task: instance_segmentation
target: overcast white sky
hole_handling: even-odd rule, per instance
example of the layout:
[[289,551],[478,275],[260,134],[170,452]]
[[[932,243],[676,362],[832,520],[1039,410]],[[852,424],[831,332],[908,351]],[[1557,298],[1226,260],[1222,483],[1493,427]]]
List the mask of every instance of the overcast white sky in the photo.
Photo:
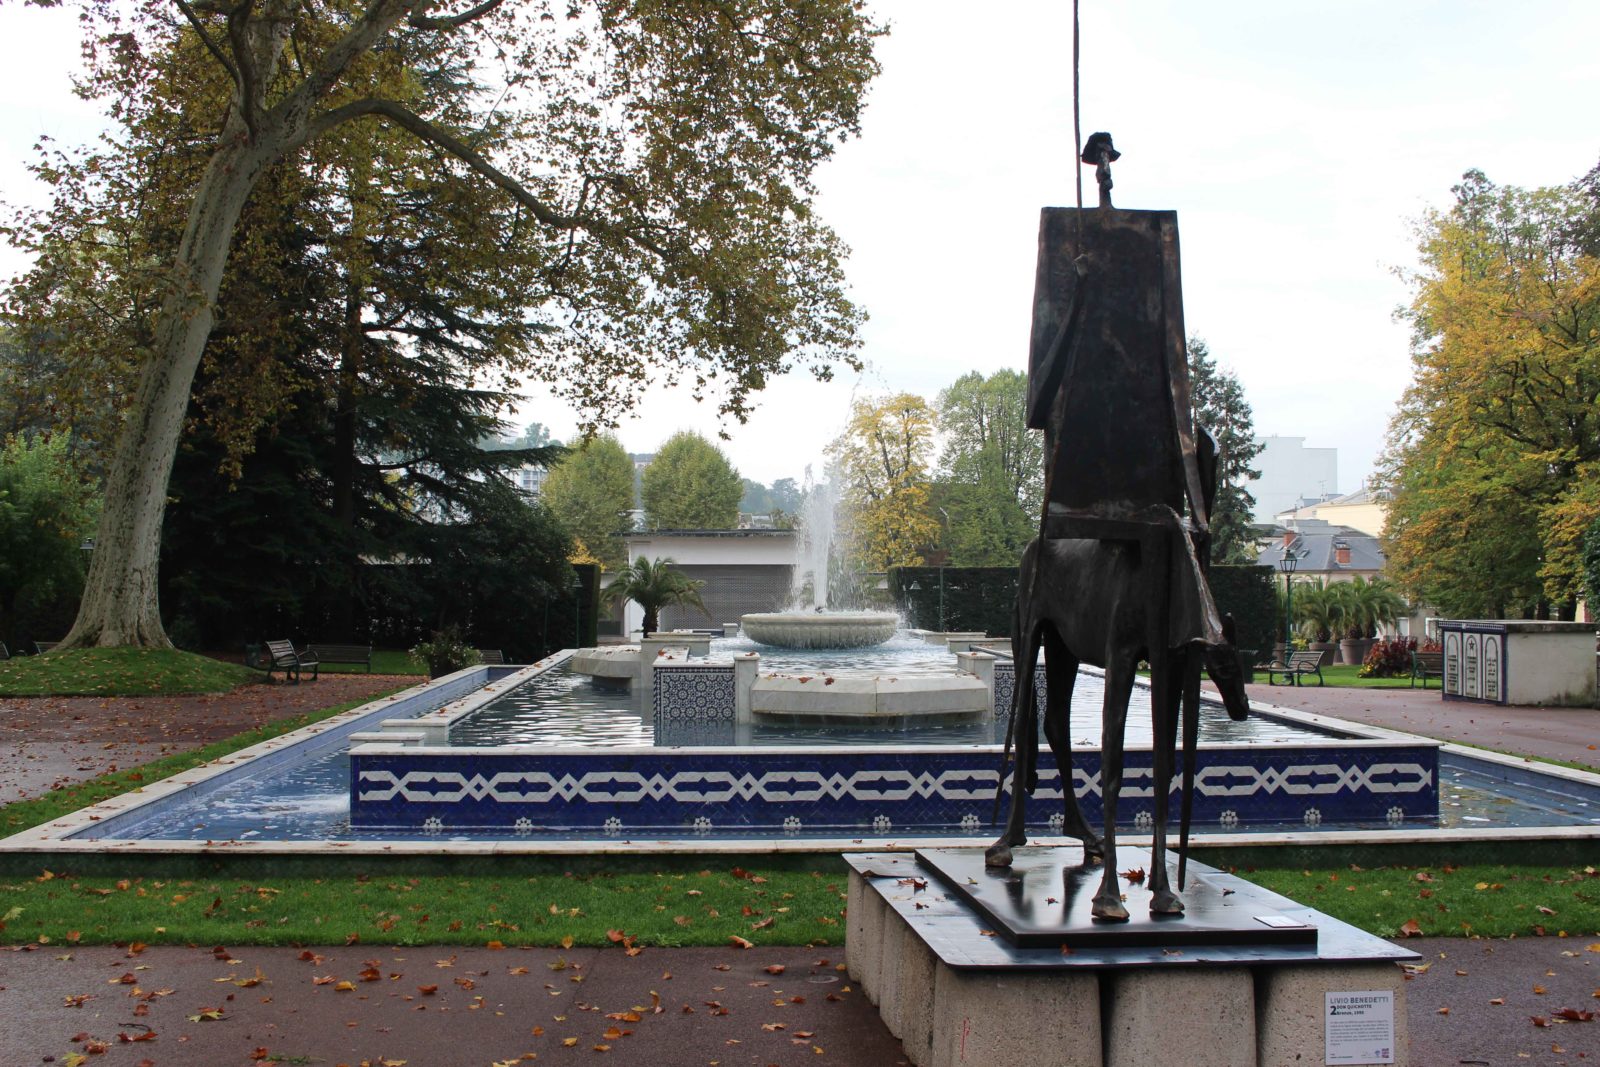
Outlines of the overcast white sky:
[[[1297,435],[1339,450],[1339,491],[1355,489],[1372,467],[1390,413],[1408,378],[1407,331],[1391,317],[1408,292],[1392,271],[1415,262],[1409,220],[1449,201],[1449,188],[1470,166],[1510,185],[1555,185],[1582,174],[1599,160],[1600,3],[1529,0],[1513,5],[1450,0],[1352,0],[1315,6],[1270,0],[1082,0],[1083,131],[1110,130],[1124,155],[1116,170],[1116,202],[1121,207],[1177,209],[1181,226],[1187,324],[1242,381],[1260,432]],[[729,452],[744,475],[764,481],[800,475],[841,427],[852,394],[907,389],[932,398],[961,373],[1025,366],[1038,208],[1073,203],[1069,0],[874,0],[893,32],[879,47],[883,73],[870,92],[862,139],[845,146],[820,175],[822,213],[855,251],[847,267],[855,298],[872,316],[865,333],[868,371],[823,385],[799,375],[773,386],[747,427],[730,426]],[[67,77],[78,61],[73,15],[6,5],[0,19],[0,196],[13,202],[38,196],[20,165],[41,132],[67,143],[94,135],[96,116],[71,96]],[[620,435],[630,451],[650,451],[677,428],[716,429],[714,410],[664,392],[622,423]],[[564,438],[576,422],[561,405],[535,395],[515,418],[542,421]],[[0,249],[0,271],[9,275],[19,263]]]

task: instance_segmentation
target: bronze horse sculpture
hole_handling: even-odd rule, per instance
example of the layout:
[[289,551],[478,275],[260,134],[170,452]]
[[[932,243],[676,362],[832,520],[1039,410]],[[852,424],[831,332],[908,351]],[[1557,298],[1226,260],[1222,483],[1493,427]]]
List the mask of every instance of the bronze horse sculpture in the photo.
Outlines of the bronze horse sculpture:
[[[1029,368],[1027,426],[1045,431],[1045,495],[1038,537],[1023,554],[1013,637],[1017,651],[1011,727],[1017,742],[1011,809],[1005,831],[985,855],[988,866],[1009,866],[1012,847],[1023,842],[1025,794],[1037,784],[1038,730],[1033,681],[1040,649],[1046,655],[1046,735],[1062,769],[1066,830],[1105,859],[1105,872],[1090,913],[1099,920],[1126,920],[1116,868],[1116,814],[1124,760],[1123,730],[1137,666],[1144,659],[1151,667],[1155,819],[1150,881],[1152,913],[1173,915],[1184,910],[1165,869],[1166,836],[1180,712],[1184,738],[1181,846],[1186,846],[1196,758],[1200,673],[1205,667],[1219,686],[1231,716],[1243,718],[1248,708],[1232,634],[1213,603],[1207,574],[1217,469],[1215,445],[1193,422],[1182,314],[1176,213],[1168,211],[1125,211],[1111,206],[1109,163],[1118,157],[1108,133],[1096,133],[1086,143],[1081,161],[1096,166],[1102,194],[1098,209],[1047,208],[1042,211]],[[1106,670],[1102,731],[1103,842],[1087,825],[1072,793],[1069,712],[1074,676],[1081,662]],[[1179,887],[1183,884],[1186,848],[1180,848]]]
[[[1149,649],[1149,613],[1139,570],[1144,565],[1137,545],[1082,539],[1034,540],[1023,554],[1021,587],[1040,591],[1031,604],[1019,603],[1017,662],[1012,717],[1017,749],[1007,827],[985,854],[989,866],[1009,866],[1012,847],[1023,843],[1026,799],[1038,782],[1038,735],[1034,675],[1041,647],[1046,661],[1045,734],[1061,773],[1065,832],[1082,841],[1087,855],[1104,857],[1104,874],[1091,911],[1096,918],[1115,921],[1129,918],[1118,887],[1116,811],[1124,763],[1123,735],[1129,698],[1140,659],[1151,663],[1154,835],[1149,883],[1152,914],[1179,914],[1183,901],[1172,891],[1165,860],[1169,805],[1181,708],[1183,751],[1181,843],[1186,844],[1195,769],[1201,668],[1205,668],[1218,686],[1231,718],[1243,719],[1249,709],[1237,656],[1232,646],[1231,620],[1224,620],[1225,644]],[[1082,814],[1073,792],[1070,710],[1074,682],[1080,662],[1105,669],[1101,785],[1104,808],[1104,839],[1096,835]]]

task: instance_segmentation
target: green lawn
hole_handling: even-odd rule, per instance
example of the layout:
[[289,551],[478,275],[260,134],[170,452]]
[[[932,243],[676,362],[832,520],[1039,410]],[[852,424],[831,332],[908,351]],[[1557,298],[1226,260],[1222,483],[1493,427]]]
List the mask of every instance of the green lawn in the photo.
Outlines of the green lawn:
[[[1411,687],[1410,679],[1406,677],[1396,678],[1358,678],[1361,667],[1357,665],[1336,664],[1322,668],[1322,675],[1326,686],[1391,689],[1395,688],[1404,689]],[[1265,684],[1268,678],[1266,670],[1257,669],[1256,682]],[[1303,681],[1305,685],[1316,688],[1315,675]],[[1438,683],[1436,678],[1432,684],[1433,691],[1438,692]],[[1286,688],[1281,675],[1277,685]]]
[[403,861],[382,864],[368,876],[226,879],[78,878],[45,872],[25,881],[0,881],[0,942],[70,943],[343,944],[349,941],[388,944],[603,946],[628,937],[646,945],[729,945],[734,937],[771,945],[843,944],[846,867],[837,857],[824,857],[803,868],[743,870],[719,858],[712,867],[692,857],[641,873],[566,872],[572,861],[551,862],[549,873],[463,877],[406,877]]
[[[1233,873],[1382,937],[1406,937],[1415,923],[1415,936],[1563,936],[1586,939],[1573,947],[1581,951],[1600,934],[1600,873],[1593,865],[1576,868],[1475,864],[1458,866],[1318,869],[1240,869]],[[1590,949],[1600,954],[1600,942]]]
[[239,665],[176,650],[106,648],[51,652],[41,656],[16,657],[0,662],[0,696],[135,696],[215,693],[230,691],[240,685],[264,679],[264,675]]

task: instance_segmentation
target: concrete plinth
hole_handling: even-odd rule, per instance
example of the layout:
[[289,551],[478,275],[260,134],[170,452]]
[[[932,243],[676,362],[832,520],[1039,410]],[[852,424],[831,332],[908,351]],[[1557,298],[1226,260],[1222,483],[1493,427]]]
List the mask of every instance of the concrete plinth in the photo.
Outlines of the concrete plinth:
[[1151,1063],[1173,1062],[1174,1020],[1182,1020],[1183,1046],[1203,1055],[1203,1062],[1214,1067],[1253,1067],[1256,1063],[1256,1009],[1251,971],[1246,966],[1178,969],[1142,969],[1113,972],[1108,983],[1111,1000],[1104,1062],[1107,1067],[1147,1067]]
[[884,933],[889,907],[880,895],[869,890],[862,893],[859,905],[861,939],[859,943],[867,947],[859,962],[859,984],[863,993],[871,1004],[880,1004],[884,958]]
[[897,1038],[902,1036],[901,1029],[902,1010],[906,996],[915,997],[920,994],[914,989],[906,989],[902,983],[901,954],[905,938],[911,936],[906,921],[895,909],[886,907],[884,911],[879,970],[879,980],[877,1001],[881,1016],[891,1033]]
[[931,1065],[937,956],[908,925],[901,939],[898,966],[899,1007],[897,1024],[890,1024],[891,1032],[901,1039],[907,1058],[918,1067],[927,1067]]
[[1303,1067],[1324,1062],[1326,1011],[1326,993],[1389,990],[1394,992],[1394,1064],[1404,1067],[1408,1060],[1404,973],[1392,963],[1352,963],[1339,965],[1287,966],[1264,969],[1258,975],[1256,994],[1256,1024],[1259,1067]]
[[[1011,971],[958,971],[941,963],[936,967],[930,1065],[934,1067],[989,1067],[1002,1064],[1026,1064],[1030,1067],[1100,1067],[1102,1058],[1099,980],[1093,972],[1071,974]],[[1170,1054],[1150,1062],[1175,1063]]]

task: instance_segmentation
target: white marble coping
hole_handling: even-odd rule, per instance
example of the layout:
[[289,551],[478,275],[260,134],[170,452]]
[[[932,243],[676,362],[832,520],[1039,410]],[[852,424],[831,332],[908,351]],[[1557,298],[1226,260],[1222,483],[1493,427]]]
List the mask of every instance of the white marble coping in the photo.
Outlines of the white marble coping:
[[[792,838],[787,836],[724,838],[688,834],[680,837],[636,838],[622,835],[572,840],[494,840],[454,839],[446,835],[427,840],[294,841],[50,840],[24,840],[25,834],[4,841],[7,853],[86,854],[210,855],[234,854],[316,856],[352,855],[477,856],[692,854],[824,854],[864,850],[910,852],[921,848],[983,847],[988,837],[905,837],[865,835],[858,838]],[[1491,828],[1470,828],[1394,831],[1349,831],[1201,834],[1191,833],[1190,847],[1220,849],[1288,845],[1340,845],[1509,844],[1540,841],[1600,841],[1600,826]],[[1077,844],[1076,838],[1042,835],[1028,837],[1029,845],[1052,846]],[[1151,835],[1120,832],[1119,844],[1150,848]],[[1176,839],[1169,829],[1169,849]]]
[[[158,802],[214,778],[306,742],[346,724],[364,719],[381,720],[394,703],[423,694],[429,687],[457,680],[468,672],[485,669],[480,664],[437,679],[432,679],[283,735],[259,743],[197,767],[119,795],[0,840],[0,851],[65,850],[87,852],[124,850],[131,846],[155,844],[147,841],[110,838],[66,840],[72,834],[89,828],[92,824]],[[564,650],[485,685],[468,697],[417,718],[420,722],[468,703],[472,706],[452,714],[450,721],[484,703],[474,697],[491,690],[488,700],[565,661],[572,650]],[[407,751],[418,751],[414,746],[407,746]]]
[[[458,756],[533,755],[599,757],[610,755],[633,757],[667,754],[678,755],[739,755],[766,754],[815,756],[833,753],[849,754],[944,755],[976,753],[1000,757],[1003,745],[869,745],[651,746],[609,746],[605,747],[524,745],[488,746],[403,746],[396,744],[369,743],[359,747],[365,753],[379,748],[389,753],[403,752],[407,755]],[[1325,748],[1331,745],[1349,749],[1381,749],[1393,746],[1397,741],[1381,739],[1348,739],[1333,737],[1323,741],[1282,741],[1254,743],[1250,745],[1207,743],[1198,745],[1200,751],[1235,751],[1249,749],[1266,749],[1274,752],[1299,748]],[[1398,735],[1402,742],[1413,747],[1445,747],[1442,742],[1418,736]],[[1150,745],[1125,747],[1126,752],[1150,752]],[[1099,746],[1075,745],[1073,751],[1098,751]]]

